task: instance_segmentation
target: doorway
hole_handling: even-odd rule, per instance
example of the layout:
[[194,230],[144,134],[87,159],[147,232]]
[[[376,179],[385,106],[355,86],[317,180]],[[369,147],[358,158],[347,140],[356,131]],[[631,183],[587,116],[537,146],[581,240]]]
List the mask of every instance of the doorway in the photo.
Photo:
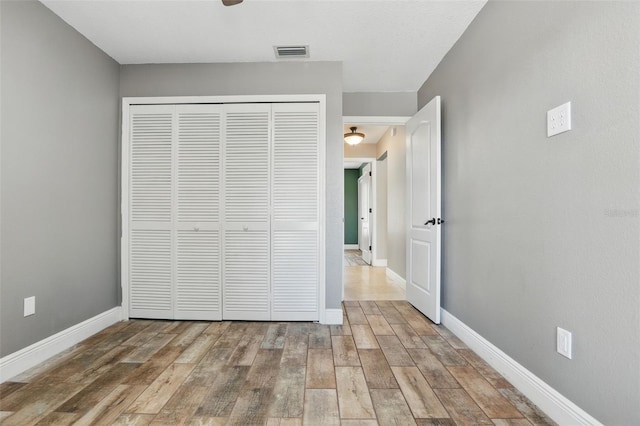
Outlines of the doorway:
[[[343,301],[362,300],[406,300],[404,278],[404,235],[397,232],[404,229],[404,200],[405,174],[404,126],[400,124],[390,125],[383,121],[379,124],[384,130],[373,144],[361,144],[354,147],[345,145],[345,166],[350,163],[357,173],[356,182],[351,182],[345,169],[345,190],[359,191],[358,202],[353,205],[357,214],[353,220],[357,220],[358,238],[354,245],[347,245],[345,241]],[[346,127],[358,126],[358,131],[367,134],[368,127],[357,121],[345,121]],[[347,213],[349,200],[345,197],[345,238],[349,229]],[[390,202],[396,202],[396,207],[389,207]],[[391,230],[398,235],[388,235]],[[393,262],[390,268],[389,259]],[[392,225],[389,221],[395,221]]]

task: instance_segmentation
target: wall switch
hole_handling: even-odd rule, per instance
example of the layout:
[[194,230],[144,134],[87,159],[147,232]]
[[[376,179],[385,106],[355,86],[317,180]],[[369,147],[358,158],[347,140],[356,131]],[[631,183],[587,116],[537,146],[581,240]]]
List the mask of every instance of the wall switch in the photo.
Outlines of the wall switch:
[[557,326],[557,352],[562,355],[572,360],[572,333]]
[[566,103],[548,111],[547,114],[547,136],[549,137],[571,130],[571,101]]
[[35,314],[35,296],[33,296],[24,299],[24,317],[26,317]]

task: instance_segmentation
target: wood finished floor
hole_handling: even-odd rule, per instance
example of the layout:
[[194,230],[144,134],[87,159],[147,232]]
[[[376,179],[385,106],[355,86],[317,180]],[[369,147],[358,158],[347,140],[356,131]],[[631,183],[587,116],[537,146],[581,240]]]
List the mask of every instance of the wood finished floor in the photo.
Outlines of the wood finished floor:
[[357,300],[406,300],[404,283],[398,281],[388,275],[385,267],[373,267],[366,264],[362,259],[360,250],[345,250],[344,255],[344,300],[354,301]]
[[510,425],[553,424],[544,414],[445,328],[434,325],[405,301],[353,301],[344,303],[345,320],[343,326],[327,326],[309,323],[229,322],[192,322],[136,320],[115,324],[71,349],[0,386],[0,422],[4,425],[66,425],[70,424],[169,425],[265,425],[376,425],[478,425],[483,424]]
[[362,252],[359,250],[354,250],[348,249],[344,251],[344,266],[368,266],[368,264],[363,260],[362,256]]

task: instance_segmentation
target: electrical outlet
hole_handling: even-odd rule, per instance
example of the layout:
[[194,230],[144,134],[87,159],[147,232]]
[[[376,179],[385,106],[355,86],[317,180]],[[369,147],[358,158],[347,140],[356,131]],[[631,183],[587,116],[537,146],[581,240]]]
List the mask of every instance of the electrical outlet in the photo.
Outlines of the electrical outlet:
[[566,103],[548,111],[547,114],[547,136],[549,137],[571,130],[571,101]]
[[35,296],[33,296],[24,299],[24,317],[30,316],[35,314]]
[[572,333],[557,326],[557,352],[562,355],[568,358],[568,359],[572,359]]

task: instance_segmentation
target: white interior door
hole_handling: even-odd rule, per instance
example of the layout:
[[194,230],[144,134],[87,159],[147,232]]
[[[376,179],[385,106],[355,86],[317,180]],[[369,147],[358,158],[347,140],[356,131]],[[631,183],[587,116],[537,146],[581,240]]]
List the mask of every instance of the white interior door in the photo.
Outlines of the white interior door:
[[272,258],[271,292],[272,296],[271,309],[271,320],[278,321],[318,320],[319,260],[319,226],[320,222],[319,199],[320,182],[319,177],[319,106],[316,102],[304,104],[273,104],[272,188],[271,254]]
[[238,104],[225,106],[226,113],[225,134],[223,149],[224,200],[223,243],[223,319],[234,320],[269,320],[271,300],[270,287],[269,219],[270,163],[271,104]]
[[220,201],[222,118],[222,105],[177,105],[177,144],[175,166],[176,217],[175,254],[174,319],[220,320],[222,316],[221,301]]
[[371,165],[368,163],[363,169],[363,174],[358,180],[358,194],[359,206],[358,210],[359,226],[359,249],[361,250],[363,259],[367,264],[371,264]]
[[406,128],[407,136],[407,210],[408,214],[407,247],[407,271],[406,290],[407,300],[435,323],[440,323],[441,222],[441,130],[440,97],[435,97],[407,122]]
[[124,248],[129,256],[123,256],[124,269],[128,271],[129,295],[129,313],[130,317],[153,318],[173,318],[173,312],[173,198],[173,135],[175,114],[173,105],[131,106],[130,115],[129,142],[126,168],[129,176],[128,197],[128,243]]
[[319,320],[323,305],[322,226],[324,115],[319,103],[130,105],[123,126],[123,194],[122,279],[128,314],[132,318],[215,320]]
[[219,105],[140,105],[131,107],[128,173],[130,177],[129,206],[129,238],[128,255],[130,317],[221,320],[220,293],[220,237],[219,218],[221,114]]

